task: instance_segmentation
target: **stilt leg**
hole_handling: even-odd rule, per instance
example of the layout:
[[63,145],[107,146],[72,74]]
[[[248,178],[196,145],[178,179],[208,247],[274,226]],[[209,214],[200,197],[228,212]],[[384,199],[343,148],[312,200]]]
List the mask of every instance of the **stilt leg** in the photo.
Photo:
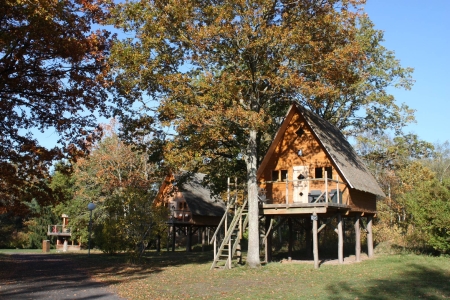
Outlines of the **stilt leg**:
[[[272,217],[270,216],[266,216],[265,225],[266,233],[267,237],[265,245],[265,261],[267,262],[271,262],[272,260],[272,230],[270,227],[270,225]],[[267,231],[270,230],[270,232]]]
[[292,226],[293,228],[292,220],[290,217],[288,220],[289,235],[288,250],[288,255],[289,259],[292,259],[292,255],[293,239],[293,233]]
[[338,260],[341,265],[344,261],[343,250],[343,226],[342,217],[339,213],[337,218],[338,222]]
[[360,221],[360,217],[359,215],[355,217],[354,230],[355,228],[355,250],[356,262],[360,262],[361,260],[360,256],[361,250],[361,240]]
[[176,251],[175,250],[176,236],[176,227],[174,226],[172,226],[172,252]]
[[193,227],[189,226],[187,228],[187,239],[186,248],[186,252],[191,252],[192,248],[192,228]]
[[371,215],[367,217],[367,232],[368,230],[367,237],[368,253],[368,257],[370,258],[373,257],[374,253],[373,238],[372,226],[373,216],[372,217]]
[[312,216],[313,226],[313,247],[314,265],[315,269],[318,269],[319,268],[319,264],[318,245],[318,218],[317,213],[314,212]]

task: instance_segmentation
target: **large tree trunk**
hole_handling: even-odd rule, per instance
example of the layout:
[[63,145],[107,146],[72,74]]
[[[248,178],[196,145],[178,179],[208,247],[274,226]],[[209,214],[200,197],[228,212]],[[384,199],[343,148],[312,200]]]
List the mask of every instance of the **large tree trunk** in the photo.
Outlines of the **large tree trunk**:
[[259,252],[259,221],[258,214],[259,216],[258,201],[258,189],[256,176],[257,168],[257,155],[256,138],[257,134],[256,130],[250,130],[249,139],[246,156],[247,173],[248,179],[247,183],[248,191],[248,210],[249,226],[247,264],[250,268],[256,268],[261,266]]

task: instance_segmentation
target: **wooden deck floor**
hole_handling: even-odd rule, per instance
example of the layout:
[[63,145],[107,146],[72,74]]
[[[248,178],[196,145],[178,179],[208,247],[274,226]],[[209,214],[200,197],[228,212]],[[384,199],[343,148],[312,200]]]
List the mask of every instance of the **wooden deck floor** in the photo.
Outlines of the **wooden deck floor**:
[[332,213],[336,212],[340,210],[345,212],[350,210],[350,205],[328,202],[319,203],[301,203],[279,204],[263,204],[259,207],[262,214],[267,215],[309,215],[313,213],[322,214]]

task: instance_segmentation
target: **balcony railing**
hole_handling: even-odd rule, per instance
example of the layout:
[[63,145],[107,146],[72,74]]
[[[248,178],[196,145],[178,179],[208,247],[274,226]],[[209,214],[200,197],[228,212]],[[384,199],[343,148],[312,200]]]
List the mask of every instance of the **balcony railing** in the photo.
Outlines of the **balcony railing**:
[[[260,188],[259,195],[260,200],[264,203],[268,201],[274,200],[274,198],[279,198],[278,203],[283,203],[279,201],[283,198],[286,204],[293,202],[294,195],[293,194],[295,186],[304,184],[308,185],[307,194],[308,203],[321,203],[326,202],[330,203],[343,204],[343,192],[346,188],[346,184],[343,182],[325,177],[326,178],[316,178],[292,180],[274,181],[263,181],[259,183]],[[280,188],[274,189],[275,185]]]
[[70,236],[71,234],[71,228],[67,226],[63,225],[48,225],[48,231],[47,235],[55,235]]
[[172,222],[190,222],[192,217],[191,212],[188,210],[171,210],[169,217],[169,221]]

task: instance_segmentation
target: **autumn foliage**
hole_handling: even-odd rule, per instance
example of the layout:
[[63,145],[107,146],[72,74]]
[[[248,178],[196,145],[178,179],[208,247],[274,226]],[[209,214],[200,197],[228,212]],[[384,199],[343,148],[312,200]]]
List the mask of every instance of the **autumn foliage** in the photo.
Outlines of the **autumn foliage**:
[[[111,51],[112,76],[115,80],[115,92],[123,107],[137,107],[134,102],[141,98],[142,104],[134,119],[125,114],[124,120],[139,124],[142,116],[154,113],[158,118],[151,125],[174,126],[177,136],[165,140],[165,162],[187,169],[203,168],[213,177],[224,177],[232,170],[247,180],[249,200],[249,253],[247,262],[251,267],[259,266],[258,221],[256,169],[289,105],[296,101],[349,133],[368,130],[382,130],[399,126],[412,119],[411,112],[406,106],[398,106],[385,89],[396,81],[400,87],[410,88],[410,69],[403,69],[390,51],[381,46],[382,32],[375,30],[362,8],[363,1],[354,0],[346,1],[329,0],[275,1],[270,0],[252,1],[235,0],[229,1],[196,1],[174,0],[170,1],[141,1],[121,3],[112,11],[111,23],[134,37],[118,41]],[[154,112],[149,107],[148,97],[155,102]]]
[[[105,2],[94,0],[65,0],[61,1],[43,0],[5,0],[0,3],[0,186],[0,213],[12,212],[23,216],[27,210],[22,202],[31,196],[43,203],[51,201],[51,196],[45,186],[49,166],[56,159],[84,154],[86,143],[93,140],[92,130],[97,126],[93,112],[106,112],[106,98],[104,74],[107,70],[106,59],[109,46],[107,31],[94,31],[91,26],[105,19]],[[45,132],[59,135],[58,146],[47,148],[34,138],[33,132]]]
[[115,253],[119,251],[128,251],[139,258],[150,241],[164,229],[160,225],[165,223],[168,214],[165,208],[154,207],[153,203],[162,177],[156,164],[148,162],[148,156],[144,153],[133,151],[132,147],[119,139],[117,132],[118,123],[112,122],[108,125],[104,125],[105,135],[100,142],[94,144],[89,156],[79,159],[74,167],[74,196],[61,207],[71,216],[71,225],[79,231],[79,239],[84,242],[88,239],[86,230],[88,218],[87,205],[91,202],[95,203],[97,207],[93,212],[94,226],[94,240],[95,246],[108,253]]

